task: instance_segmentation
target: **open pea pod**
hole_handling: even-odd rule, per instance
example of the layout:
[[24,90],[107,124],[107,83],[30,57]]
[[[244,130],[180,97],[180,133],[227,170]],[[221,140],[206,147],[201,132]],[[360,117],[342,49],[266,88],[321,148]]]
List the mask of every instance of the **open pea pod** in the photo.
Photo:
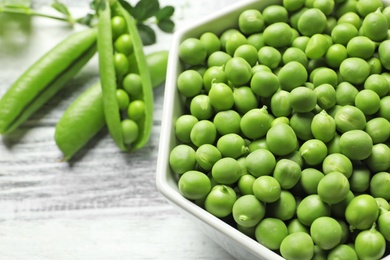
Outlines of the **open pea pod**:
[[7,134],[15,129],[27,119],[53,96],[64,87],[69,80],[78,73],[81,68],[85,65],[96,52],[96,29],[90,28],[73,34],[66,38],[40,58],[19,77],[10,87],[0,99],[0,134]]
[[[130,15],[121,5],[118,1],[111,1],[104,0],[100,6],[99,12],[98,33],[98,42],[99,66],[101,83],[103,98],[103,107],[107,125],[110,133],[117,146],[124,151],[128,151],[141,148],[146,144],[150,137],[153,120],[153,96],[152,85],[149,71],[143,49],[143,45],[137,29],[135,20]],[[138,74],[141,84],[139,92],[136,96],[132,96],[126,89],[124,80],[130,70],[128,60],[122,58],[121,63],[117,60],[125,55],[130,59],[130,55],[135,57]],[[113,17],[123,20],[124,24],[121,34],[126,35],[131,39],[129,43],[131,46],[131,55],[123,53],[114,45],[114,40],[119,38],[117,34],[118,30],[113,33],[112,22]],[[129,112],[135,106],[137,111]],[[126,103],[127,98],[129,100],[128,107]],[[118,100],[119,96],[126,96]],[[132,107],[134,101],[138,102]]]

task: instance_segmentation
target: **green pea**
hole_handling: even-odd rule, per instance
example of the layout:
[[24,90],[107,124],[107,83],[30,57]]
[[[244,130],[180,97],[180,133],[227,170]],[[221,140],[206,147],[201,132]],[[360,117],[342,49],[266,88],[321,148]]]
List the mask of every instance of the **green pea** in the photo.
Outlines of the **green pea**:
[[271,6],[267,6],[262,12],[264,19],[266,24],[271,24],[279,22],[282,22],[287,23],[288,21],[288,13],[287,9],[282,6],[278,5],[269,5]]
[[252,186],[253,193],[259,200],[266,203],[270,203],[274,202],[280,198],[281,190],[281,186],[278,181],[278,180],[271,176],[261,176],[257,178],[256,178],[254,182],[253,183],[253,188]]
[[215,163],[212,168],[211,172],[214,179],[220,184],[225,184],[227,185],[235,183],[241,176],[241,168],[237,160],[234,159],[230,157],[224,157],[226,158],[222,158]]
[[240,192],[242,195],[253,194],[253,183],[255,182],[256,178],[251,174],[245,174],[241,176],[237,183],[237,187],[238,187]]
[[203,94],[199,94],[192,99],[190,103],[190,111],[192,115],[193,115],[200,120],[209,119],[213,114],[213,108],[211,104],[209,96]]
[[287,225],[288,233],[290,234],[298,232],[303,232],[309,234],[309,230],[308,230],[307,226],[303,225],[297,218],[293,218],[295,219],[290,220]]
[[339,144],[340,136],[336,131],[336,134],[332,140],[327,143],[328,151],[329,154],[337,153],[341,153],[340,145]]
[[139,134],[139,128],[137,124],[132,120],[128,119],[125,119],[121,121],[121,127],[123,138],[125,144],[130,144],[132,143],[138,138]]
[[283,0],[283,6],[289,11],[296,11],[303,7],[305,2],[305,0]]
[[303,12],[299,19],[297,24],[299,32],[303,35],[308,36],[313,36],[314,34],[321,33],[325,30],[327,22],[327,19],[324,13],[320,10],[316,8],[310,8]]
[[186,97],[193,97],[200,93],[202,89],[203,85],[203,79],[201,75],[196,71],[191,69],[192,70],[186,70],[181,73],[178,77],[177,82],[177,87],[180,94]]
[[253,109],[257,108],[259,104],[258,99],[255,94],[250,87],[245,86],[241,86],[243,87],[234,88],[233,93],[234,103],[234,107],[240,114],[244,114]]
[[354,167],[352,174],[349,178],[350,186],[351,191],[357,193],[362,193],[366,192],[369,188],[370,181],[371,177],[371,173],[369,168],[363,165],[358,165]]
[[296,61],[291,61],[283,66],[280,70],[278,74],[280,85],[282,89],[288,91],[292,91],[293,89],[302,85],[306,82],[308,78],[308,74],[306,68],[300,63]]
[[363,35],[368,37],[370,39],[378,42],[386,39],[387,35],[388,25],[386,17],[379,11],[378,11],[367,14],[368,15],[364,18],[362,23]]
[[222,33],[219,38],[221,43],[222,50],[226,50],[226,44],[227,40],[231,37],[230,36],[238,32],[241,32],[238,29],[234,28],[230,28],[226,30],[222,32]]
[[277,117],[285,116],[286,117],[291,115],[292,111],[292,109],[289,102],[289,98],[290,92],[283,90],[278,90],[271,98],[271,105],[270,103],[271,110],[273,115]]
[[247,43],[247,39],[245,35],[240,32],[235,32],[230,35],[226,42],[225,47],[226,52],[230,55],[233,56],[237,48]]
[[389,200],[390,198],[390,194],[389,190],[390,184],[390,173],[382,171],[375,173],[372,177],[370,181],[370,192],[372,196],[384,198],[385,200]]
[[300,63],[305,67],[307,66],[308,62],[308,58],[306,55],[304,51],[297,47],[288,47],[283,54],[282,59],[284,64],[286,64],[291,61],[296,61]]
[[278,90],[280,86],[278,77],[274,74],[275,73],[264,71],[259,71],[261,72],[256,72],[252,77],[250,84],[250,86],[253,92],[257,95],[261,97],[271,97]]
[[271,24],[266,27],[263,33],[264,41],[269,46],[277,48],[284,47],[291,45],[292,36],[292,32],[291,28],[287,23],[281,22],[278,22]]
[[340,148],[342,153],[352,160],[363,160],[369,157],[372,151],[373,145],[371,137],[363,130],[351,130],[342,134],[340,138]]
[[341,106],[348,105],[354,105],[356,95],[357,95],[359,91],[358,90],[355,86],[348,82],[341,82],[337,85],[336,90],[336,104]]
[[301,167],[295,162],[291,160],[285,159],[280,159],[276,164],[273,173],[273,177],[280,183],[280,187],[283,189],[289,189],[296,185],[298,182],[301,176]]
[[296,214],[297,212],[297,219],[298,219],[300,223],[304,224],[306,226],[310,226],[313,222],[316,219],[320,217],[326,216],[330,216],[331,214],[331,210],[329,205],[323,201],[321,199],[318,194],[312,194],[303,198],[299,204],[298,203]]
[[174,147],[171,151],[169,157],[169,164],[173,172],[177,174],[182,174],[188,171],[190,171],[194,169],[196,164],[196,152],[191,146],[183,144]]
[[295,133],[292,128],[288,125],[284,124],[276,124],[269,129],[266,135],[266,139],[267,145],[269,149],[273,154],[281,156],[286,155],[290,153],[297,148],[297,138]]
[[257,49],[257,52],[261,47],[265,46],[264,40],[263,33],[256,33],[249,35],[247,38],[247,43],[253,46]]
[[387,56],[389,49],[390,51],[390,40],[385,40],[381,42],[378,47],[378,52],[379,58],[384,68],[389,69],[390,69],[390,58],[388,54]]
[[118,89],[116,90],[116,94],[118,105],[120,110],[124,110],[127,109],[128,106],[130,102],[129,94],[128,96],[127,92],[122,89]]
[[389,139],[390,135],[390,124],[388,120],[384,118],[380,117],[375,117],[377,118],[370,119],[367,123],[365,128],[365,132],[369,134],[374,144],[380,143],[384,142]]
[[240,57],[233,57],[226,63],[225,70],[228,80],[232,82],[234,84],[239,86],[248,83],[252,75],[251,67],[246,60]]
[[224,110],[228,110],[232,108],[234,103],[233,91],[232,90],[229,86],[224,83],[213,83],[210,90],[208,94],[211,106],[212,106],[218,111]]
[[206,92],[209,92],[211,88],[212,83],[227,83],[227,78],[222,66],[213,66],[208,68],[207,68],[203,76],[203,85]]
[[351,159],[349,159],[346,155],[339,153],[334,153],[327,155],[324,159],[322,165],[322,170],[324,174],[327,174],[333,172],[338,172],[344,174],[349,179],[353,172],[353,165]]
[[121,35],[115,40],[114,44],[116,51],[117,51],[124,54],[128,56],[133,53],[134,49],[133,48],[133,44],[131,36],[128,34],[126,33]]
[[197,122],[196,122],[192,128],[190,133],[190,137],[193,144],[198,147],[204,144],[213,144],[216,138],[216,129],[213,123],[207,120],[201,120]]
[[359,92],[355,98],[355,106],[359,109],[366,115],[372,115],[376,113],[379,110],[380,106],[380,98],[378,94],[372,90],[368,89],[364,89],[360,91]]
[[357,254],[356,253],[354,249],[350,246],[344,244],[340,244],[329,251],[328,256],[329,259],[345,259],[358,260]]
[[346,176],[342,173],[336,171],[328,173],[322,178],[318,184],[317,192],[321,200],[327,203],[331,204],[335,204],[340,202],[347,197],[348,193],[350,189],[350,185],[348,180]]
[[312,166],[316,165],[321,164],[323,160],[324,160],[328,153],[328,151],[327,147],[323,141],[316,139],[311,139],[309,140],[308,140],[302,144],[299,150],[307,165],[312,165]]
[[223,51],[217,51],[212,53],[211,53],[207,60],[207,63],[208,67],[219,66],[223,66],[233,57],[227,53]]
[[135,98],[139,97],[142,93],[142,83],[140,75],[135,73],[128,73],[123,79],[123,88],[130,96],[131,97]]
[[326,143],[333,139],[336,133],[336,124],[333,118],[324,110],[322,110],[322,111],[314,116],[310,127],[312,133],[315,138],[322,141]]
[[211,182],[209,178],[203,173],[199,171],[193,170],[192,170],[184,173],[183,173],[178,181],[178,185],[180,193],[186,198],[193,200],[204,198],[210,192],[211,188]]
[[212,188],[210,192],[206,197],[204,205],[206,210],[215,216],[222,218],[227,216],[232,213],[232,209],[237,197],[236,192],[231,187],[224,185],[217,185]]
[[320,171],[314,168],[304,168],[301,173],[301,177],[299,181],[299,183],[304,190],[308,195],[315,194],[317,193],[317,189],[319,181],[324,177],[324,174]]
[[314,244],[312,239],[310,235],[304,232],[296,232],[286,236],[283,240],[280,246],[280,252],[282,256],[286,259],[297,259],[308,260],[313,258],[314,252]]
[[180,141],[184,143],[190,143],[191,141],[190,134],[193,127],[199,120],[194,116],[192,115],[181,115],[175,122],[175,132],[176,138]]
[[263,137],[258,139],[257,139],[250,142],[248,146],[249,152],[252,152],[258,149],[268,149],[266,144],[266,140],[265,137]]
[[126,55],[122,53],[118,53],[118,52],[114,54],[114,66],[116,74],[118,77],[122,77],[126,75],[129,70],[129,63]]
[[280,198],[276,201],[272,203],[268,203],[267,206],[267,212],[270,217],[274,217],[282,220],[285,221],[292,219],[295,215],[297,207],[297,203],[295,198],[294,196],[290,191],[286,190],[282,190],[280,196]]
[[359,84],[364,83],[364,82],[367,78],[369,75],[370,71],[370,67],[368,63],[364,60],[360,58],[355,57],[351,57],[346,59],[340,64],[340,74],[343,79],[353,84]]
[[239,158],[240,156],[244,154],[247,150],[244,139],[239,135],[234,133],[230,133],[220,137],[217,142],[217,147],[218,149],[221,153],[223,157],[231,157],[235,159]]
[[366,118],[364,114],[359,108],[350,105],[346,105],[342,107],[336,112],[336,113],[334,117],[336,125],[337,130],[341,132],[342,133],[346,132],[350,130],[361,130],[365,128],[366,122]]
[[265,136],[265,135],[270,128],[271,126],[272,119],[268,113],[266,108],[254,108],[256,109],[252,109],[243,115],[240,122],[240,128],[243,134],[248,138],[252,139],[256,139]]
[[290,105],[294,111],[301,113],[309,112],[313,110],[315,107],[317,103],[317,97],[314,91],[315,90],[310,89],[306,87],[299,86],[290,91],[289,100]]
[[308,43],[310,39],[310,37],[306,36],[300,36],[296,38],[295,38],[292,43],[292,47],[298,48],[299,49],[303,51],[304,52]]
[[324,56],[325,56],[326,53],[330,45],[325,35],[321,34],[314,34],[314,35],[310,37],[310,39],[307,44],[305,51],[305,53],[309,59],[318,59]]
[[349,41],[346,46],[349,57],[356,57],[364,59],[368,59],[368,58],[372,57],[376,49],[376,45],[374,41],[373,41],[369,38],[365,36],[356,36],[349,40]]
[[265,214],[265,205],[257,199],[254,195],[249,194],[240,197],[237,199],[233,206],[232,212],[233,218],[237,224],[246,227],[254,227],[264,218]]
[[258,177],[266,175],[270,175],[273,171],[275,167],[276,163],[276,159],[274,155],[269,151],[265,149],[258,149],[253,151],[247,155],[245,164],[248,171],[248,172],[252,174],[253,176]]
[[116,38],[120,35],[123,35],[127,30],[127,26],[124,18],[123,17],[118,15],[111,18],[111,25],[113,37]]
[[372,74],[365,80],[364,85],[364,89],[368,89],[373,91],[381,98],[387,95],[389,91],[390,87],[390,85],[385,76],[377,74]]
[[382,117],[388,120],[390,120],[390,97],[388,96],[384,96],[386,97],[381,98],[380,103],[380,107],[377,115],[380,117]]
[[371,228],[373,223],[377,220],[379,213],[379,208],[377,203],[373,196],[366,194],[361,194],[353,198],[348,204],[345,210],[345,218],[349,225],[353,228],[361,229],[362,230]]
[[211,32],[206,32],[202,34],[199,39],[203,43],[205,47],[207,52],[207,56],[211,55],[210,54],[220,50],[221,49],[221,45],[220,41],[218,37],[215,33]]
[[323,216],[318,218],[314,220],[310,228],[310,234],[315,244],[319,246],[322,249],[327,250],[331,249],[335,247],[340,243],[342,236],[342,229],[340,225],[336,220],[332,218],[327,216]]
[[207,171],[211,170],[213,166],[218,160],[222,158],[221,152],[214,145],[208,144],[204,144],[200,146],[199,146],[195,154],[196,161],[201,168]]
[[328,48],[327,51],[325,55],[326,62],[330,67],[334,68],[338,68],[344,59],[345,60],[348,56],[348,55],[346,47],[344,45],[337,43],[335,43]]
[[389,230],[390,224],[390,214],[388,210],[387,212],[386,212],[382,214],[378,217],[378,230],[384,237],[388,242],[390,239],[390,228]]
[[251,34],[255,33],[262,32],[265,26],[265,23],[264,18],[261,12],[255,9],[249,9],[244,11],[239,15],[238,22],[239,29],[245,34]]
[[240,57],[244,59],[248,62],[251,67],[255,65],[257,62],[257,54],[258,50],[252,45],[248,44],[246,44],[239,46],[234,52],[233,57]]
[[236,133],[236,134],[240,133],[240,126],[241,116],[234,110],[229,110],[225,111],[221,111],[216,114],[213,120],[215,127],[219,134],[223,135],[231,133]]
[[198,39],[194,38],[186,38],[179,46],[179,51],[178,49],[179,58],[185,63],[191,65],[198,65],[204,62],[206,58],[207,54],[207,50],[206,47],[203,42]]
[[315,114],[311,112],[308,112],[304,113],[293,113],[293,114],[290,118],[290,126],[294,131],[297,137],[301,140],[308,140],[313,138],[313,135],[311,129],[312,120],[313,120]]
[[258,60],[259,64],[261,64],[265,65],[271,69],[276,69],[279,65],[281,61],[282,57],[281,53],[275,48],[271,46],[265,46],[261,48],[260,48],[258,52]]
[[145,103],[141,100],[135,100],[131,102],[130,103],[128,107],[127,112],[129,119],[131,119],[137,122],[145,118]]
[[353,38],[357,36],[358,36],[358,29],[353,25],[349,23],[338,23],[334,28],[331,33],[331,36],[334,44],[340,44],[344,46],[347,46],[348,42]]
[[286,224],[282,220],[274,218],[266,218],[261,220],[259,224],[256,226],[256,230],[255,235],[258,242],[269,249],[274,250],[278,250],[280,247],[280,245],[284,239],[288,234],[288,230]]

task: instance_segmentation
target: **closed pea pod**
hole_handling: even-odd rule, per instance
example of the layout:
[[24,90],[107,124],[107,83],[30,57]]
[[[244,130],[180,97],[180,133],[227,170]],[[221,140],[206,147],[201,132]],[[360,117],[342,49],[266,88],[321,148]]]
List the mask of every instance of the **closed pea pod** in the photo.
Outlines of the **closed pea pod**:
[[[103,106],[107,124],[110,134],[119,148],[124,151],[138,149],[144,146],[150,137],[153,117],[153,99],[150,74],[146,64],[146,60],[142,48],[142,43],[136,27],[134,19],[123,9],[119,2],[115,2],[111,5],[107,0],[104,6],[99,11],[98,36],[99,67],[101,74],[101,79],[103,98]],[[115,68],[115,63],[112,30],[110,21],[113,16],[122,16],[126,22],[127,32],[132,38],[133,50],[139,73],[141,78],[142,88],[142,94],[141,98],[145,105],[144,116],[141,120],[137,121],[138,131],[138,136],[129,137],[137,132],[137,131],[127,132],[128,127],[123,126],[122,121],[127,119],[122,119],[117,101],[114,94],[118,86],[117,81],[122,75]]]

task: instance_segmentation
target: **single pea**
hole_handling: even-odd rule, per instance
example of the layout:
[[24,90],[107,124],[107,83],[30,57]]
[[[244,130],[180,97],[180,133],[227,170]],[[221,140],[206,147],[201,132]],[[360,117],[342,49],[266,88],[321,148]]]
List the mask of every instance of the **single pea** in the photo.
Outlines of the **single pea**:
[[359,108],[350,105],[346,105],[342,107],[336,112],[336,113],[334,117],[336,125],[337,130],[341,132],[342,133],[344,133],[350,130],[362,130],[365,128],[366,122],[366,118],[364,114]]
[[379,109],[380,107],[380,98],[378,94],[372,90],[368,89],[364,89],[360,91],[359,92],[355,98],[355,106],[361,110],[365,115],[372,115],[376,113]]
[[298,204],[296,213],[297,215],[297,219],[303,224],[308,227],[312,224],[314,220],[320,217],[326,216],[330,216],[331,214],[331,210],[330,205],[321,200],[321,199],[318,194],[312,194],[303,198],[299,204]]
[[336,92],[335,88],[331,85],[327,83],[325,83],[315,87],[314,92],[317,98],[317,105],[322,109],[328,110],[329,109],[333,108],[336,104],[337,103]]
[[309,234],[309,230],[307,226],[302,224],[297,218],[293,218],[295,219],[290,220],[287,224],[288,233],[290,234],[298,232],[303,232]]
[[225,135],[224,135],[219,138],[216,145],[218,149],[221,153],[223,157],[231,157],[235,159],[236,159],[243,155],[247,150],[244,139],[239,135],[234,133],[230,133]]
[[368,59],[368,58],[372,57],[376,49],[376,45],[374,41],[373,41],[369,38],[365,36],[356,36],[351,39],[348,42],[346,47],[349,57],[356,57],[364,59]]
[[335,204],[340,202],[347,197],[350,187],[347,177],[342,173],[335,171],[326,174],[319,182],[317,190],[318,194],[323,201],[330,204]]
[[281,190],[281,186],[278,181],[274,177],[265,175],[267,176],[261,176],[255,179],[253,183],[253,188],[252,186],[253,193],[259,200],[266,203],[270,203],[274,202],[280,198]]
[[325,250],[329,250],[335,247],[340,243],[342,236],[342,230],[340,224],[333,218],[326,216],[315,219],[310,227],[310,234],[315,244],[319,246],[320,248]]
[[193,170],[183,173],[178,181],[178,185],[180,193],[186,198],[192,200],[204,198],[210,192],[211,188],[211,182],[207,175],[199,171]]
[[312,78],[312,82],[313,82],[315,88],[323,84],[329,84],[335,88],[338,84],[338,76],[336,72],[330,68],[320,67],[311,73],[311,75],[313,74]]
[[320,171],[314,168],[306,168],[302,170],[301,175],[299,182],[301,186],[308,195],[315,194],[317,193],[317,189],[319,181],[324,177],[324,174]]
[[188,171],[194,170],[195,169],[196,161],[196,152],[191,146],[183,144],[179,144],[172,149],[169,156],[169,164],[173,172],[177,174],[183,174]]
[[357,193],[362,193],[366,192],[369,188],[371,173],[369,168],[363,165],[358,165],[354,167],[352,174],[349,178],[350,186],[351,191]]
[[204,144],[200,146],[199,146],[195,154],[196,161],[201,168],[207,171],[211,170],[213,166],[218,160],[222,158],[221,152],[214,145],[208,144]]
[[348,157],[343,154],[339,153],[334,153],[327,155],[323,161],[322,166],[322,170],[325,175],[329,173],[336,172],[338,172],[344,174],[346,178],[350,178],[353,172],[353,166],[352,161]]
[[377,221],[378,225],[378,230],[384,237],[387,241],[390,241],[390,213],[388,210],[387,212],[383,213],[379,216]]
[[207,52],[207,56],[211,55],[210,54],[220,50],[221,49],[221,45],[220,41],[218,37],[215,33],[211,32],[206,32],[202,34],[199,39],[203,43],[205,47]]
[[369,157],[372,151],[373,145],[371,137],[363,130],[351,130],[342,134],[340,138],[340,148],[342,153],[352,160],[363,160]]
[[208,95],[200,94],[199,94],[192,99],[190,103],[190,110],[191,114],[200,120],[209,119],[213,114],[213,108],[211,104],[210,99]]
[[336,17],[339,18],[343,15],[349,12],[352,12],[357,13],[357,0],[346,0],[344,1],[338,5],[338,7],[335,11]]
[[227,185],[235,183],[241,176],[241,168],[237,160],[233,158],[229,157],[224,157],[217,161],[213,166],[211,172],[213,177],[217,183],[221,184],[225,184]]
[[241,86],[243,87],[234,88],[233,93],[234,102],[234,106],[235,110],[239,112],[240,114],[244,114],[253,109],[257,108],[259,105],[258,99],[255,94],[250,87],[245,86]]
[[327,143],[328,151],[329,154],[337,153],[341,153],[340,145],[339,144],[340,136],[336,131],[336,134],[332,140]]
[[330,46],[325,54],[326,63],[331,67],[334,68],[338,68],[344,59],[345,60],[348,56],[348,55],[346,47],[344,45],[338,44],[337,43]]
[[314,91],[314,90],[301,86],[299,86],[290,91],[289,100],[290,105],[294,111],[301,113],[308,112],[312,111],[315,107],[317,103],[317,97]]
[[119,36],[124,34],[127,30],[127,27],[125,19],[121,16],[115,16],[111,18],[111,25],[113,37],[115,39]]
[[263,33],[264,41],[269,46],[277,48],[284,47],[291,45],[292,36],[292,32],[291,28],[287,23],[283,22],[278,22],[271,24],[266,27]]
[[339,219],[345,219],[345,211],[347,206],[354,197],[355,199],[355,196],[353,192],[351,191],[349,191],[346,198],[340,202],[335,204],[331,204],[331,215]]
[[223,68],[223,66],[214,66],[207,68],[203,76],[203,86],[207,93],[210,91],[212,83],[227,83],[227,79],[226,74]]
[[227,53],[223,51],[217,51],[212,53],[211,53],[207,60],[207,63],[208,67],[218,66],[218,67],[226,65],[226,63],[233,57]]
[[359,84],[364,83],[364,82],[367,78],[369,75],[370,71],[370,67],[368,63],[364,60],[360,58],[354,57],[350,57],[346,59],[340,64],[340,74],[343,79],[353,84]]
[[373,91],[381,98],[387,95],[390,89],[390,85],[385,76],[377,74],[372,74],[365,80],[364,85],[364,89],[368,89]]
[[283,0],[283,6],[289,11],[296,11],[303,7],[305,3],[305,0]]
[[249,152],[252,152],[259,149],[268,149],[266,143],[266,138],[264,137],[257,139],[250,142],[248,146]]
[[123,138],[125,144],[130,144],[134,142],[138,138],[139,134],[139,128],[137,124],[132,120],[128,119],[125,119],[121,121],[121,126]]
[[361,194],[353,198],[348,204],[345,211],[345,218],[349,225],[353,228],[361,229],[361,230],[365,229],[369,229],[372,225],[377,219],[379,214],[379,208],[377,203],[373,196],[366,194]]
[[256,64],[256,65],[252,67],[252,73],[253,75],[257,73],[258,72],[272,72],[272,71],[268,66],[261,64]]
[[363,35],[366,36],[373,41],[379,42],[384,40],[388,37],[387,36],[388,25],[386,17],[380,11],[377,11],[367,14],[363,20],[362,25]]
[[250,86],[253,92],[257,95],[261,97],[271,97],[278,90],[280,86],[278,77],[274,74],[275,73],[265,71],[261,71],[254,74],[250,82]]
[[275,167],[276,163],[276,159],[274,155],[269,151],[265,149],[257,149],[247,155],[245,164],[248,171],[248,172],[252,174],[253,176],[258,177],[266,175],[271,175]]
[[253,183],[255,182],[256,178],[251,174],[245,174],[241,176],[237,183],[237,186],[240,192],[240,194],[245,195],[250,194],[254,194],[253,191]]
[[285,116],[286,117],[290,116],[292,112],[292,109],[289,102],[289,98],[290,92],[283,90],[278,90],[273,96],[272,94],[270,106],[273,115],[277,117]]
[[118,52],[114,54],[114,66],[117,77],[123,77],[128,73],[129,69],[129,63],[126,55]]
[[288,230],[286,224],[282,220],[275,218],[266,218],[260,221],[256,228],[255,237],[258,242],[267,248],[273,250],[278,250],[280,247],[280,245],[284,239],[288,234]]
[[207,54],[207,50],[206,47],[203,42],[198,39],[194,38],[187,38],[181,43],[180,43],[178,51],[179,58],[185,63],[191,65],[198,65],[204,62],[206,58]]
[[195,116],[191,115],[181,115],[175,122],[175,132],[176,138],[180,141],[184,143],[190,143],[191,141],[190,137],[190,133],[193,127],[198,121],[198,120]]
[[276,201],[272,203],[268,203],[267,206],[267,212],[270,217],[272,217],[280,219],[284,221],[290,220],[291,219],[295,216],[297,208],[297,202],[294,196],[290,191],[286,190],[282,190],[280,196],[280,198]]
[[180,94],[186,97],[193,97],[197,95],[201,92],[203,85],[203,79],[201,75],[196,71],[191,69],[183,71],[179,75],[177,81],[177,87]]
[[265,107],[263,108],[257,108],[249,110],[249,111],[242,116],[240,123],[240,128],[242,132],[247,138],[252,139],[256,139],[265,136],[267,132],[271,127],[272,118],[270,116],[266,108]]
[[116,50],[117,51],[124,54],[128,56],[133,53],[133,46],[132,37],[128,34],[122,34],[115,40],[114,45],[114,46]]
[[327,22],[327,19],[324,13],[320,10],[316,8],[310,8],[303,12],[299,19],[297,24],[299,32],[303,35],[308,36],[313,36],[314,34],[321,33],[325,30]]
[[314,252],[314,243],[310,235],[304,232],[296,232],[286,236],[281,243],[280,248],[280,253],[285,259],[298,260],[309,260],[313,258]]
[[383,40],[379,45],[377,51],[379,58],[384,68],[388,69],[389,71],[390,67],[390,58],[388,54],[388,53],[390,49],[390,40]]
[[370,229],[364,230],[358,233],[355,240],[355,249],[358,259],[381,259],[385,253],[386,249],[386,241],[383,235],[374,228]]
[[311,139],[304,142],[299,149],[301,155],[304,159],[305,163],[312,166],[321,164],[327,155],[328,154],[328,150],[326,144],[320,140],[316,139]]
[[313,34],[315,35],[311,36],[309,41],[308,42],[305,51],[305,53],[309,59],[318,59],[324,56],[330,46],[329,42],[324,34]]
[[353,38],[357,36],[358,36],[358,29],[353,25],[349,23],[338,23],[334,28],[331,33],[331,36],[334,44],[340,44],[344,46],[347,46],[348,42]]
[[379,7],[381,9],[383,8],[383,4],[382,1],[378,0],[359,0],[356,6],[357,13],[361,15],[362,17],[366,17],[369,14],[376,11]]
[[264,19],[265,23],[269,25],[270,24],[276,23],[279,22],[287,23],[288,21],[288,12],[286,8],[280,5],[269,5],[271,6],[267,6],[262,12]]
[[314,116],[312,120],[310,128],[312,133],[315,138],[322,141],[326,143],[333,139],[336,133],[336,124],[333,117],[330,116],[326,111],[327,110],[322,110],[322,111]]
[[304,141],[314,138],[312,133],[311,128],[312,121],[315,115],[313,112],[306,112],[304,113],[293,113],[291,117],[290,118],[290,126],[294,131],[298,139]]
[[297,47],[288,47],[284,52],[282,56],[283,63],[286,64],[291,61],[296,61],[300,63],[305,67],[307,66],[308,62],[308,58],[305,53],[304,51]]
[[132,98],[136,98],[142,95],[142,83],[140,75],[135,73],[128,73],[124,78],[122,83],[123,87],[123,88]]
[[239,29],[245,34],[251,34],[255,33],[262,32],[265,27],[265,23],[264,18],[261,12],[255,9],[249,9],[244,11],[239,15],[238,22]]
[[224,185],[215,185],[207,195],[204,204],[205,210],[217,217],[222,218],[227,216],[231,214],[233,206],[237,198],[236,192],[231,187]]
[[278,74],[280,85],[283,90],[290,91],[304,84],[308,78],[308,74],[306,69],[301,63],[294,61],[293,61],[284,65],[280,70]]
[[238,224],[245,227],[254,227],[264,218],[265,214],[265,207],[264,203],[260,202],[254,195],[249,194],[239,197],[233,205],[232,213],[234,221]]
[[355,86],[348,82],[344,82],[346,81],[339,83],[336,88],[336,104],[341,106],[350,105],[354,105],[356,95],[357,95],[359,91]]
[[291,188],[297,184],[301,176],[301,167],[295,162],[291,160],[286,159],[282,159],[278,161],[277,162],[273,172],[273,176],[279,183],[281,188],[286,190]]
[[230,36],[238,32],[241,32],[237,29],[235,28],[231,28],[229,29],[228,29],[222,32],[219,38],[220,40],[222,50],[226,50],[226,44],[227,40],[231,37]]
[[[376,202],[377,202],[379,207],[381,211],[380,215],[382,215],[388,211],[390,210],[390,205],[388,201],[383,198],[379,197],[375,197]],[[385,212],[383,211],[384,209],[385,211]]]
[[317,8],[323,12],[327,16],[332,14],[334,10],[335,4],[334,0],[317,0],[313,1],[313,8]]
[[223,135],[231,133],[236,133],[236,134],[240,133],[240,126],[241,116],[234,110],[229,110],[225,111],[221,111],[216,114],[213,120],[215,127],[219,134]]
[[367,122],[365,129],[364,129],[367,134],[369,134],[374,144],[380,143],[384,142],[390,138],[390,123],[387,119],[380,117],[376,117],[371,119]]
[[260,48],[258,52],[258,60],[259,64],[261,64],[265,65],[271,69],[276,69],[279,65],[281,61],[282,57],[281,53],[275,48],[271,46],[265,46],[261,48]]
[[233,92],[232,90],[227,84],[223,83],[213,83],[210,90],[208,94],[211,106],[218,111],[226,110],[230,110],[233,106],[234,102]]
[[352,247],[345,244],[340,244],[338,245],[329,251],[328,255],[328,259],[332,259],[330,260],[337,259],[342,259],[359,260],[355,251]]
[[203,144],[213,144],[216,138],[216,129],[213,123],[207,120],[201,120],[194,124],[194,125],[191,130],[190,135],[191,140],[194,145],[198,147],[202,145]]
[[137,122],[145,118],[145,103],[141,100],[135,100],[131,102],[130,103],[127,109],[127,111],[128,117],[136,122]]
[[258,50],[252,45],[248,44],[246,44],[239,46],[234,52],[233,57],[240,57],[246,60],[252,68],[257,62],[257,54]]
[[125,90],[121,89],[117,89],[116,92],[116,96],[120,111],[121,110],[126,110],[130,102],[130,99],[128,94]]
[[296,149],[297,145],[297,138],[295,133],[292,128],[288,125],[284,124],[276,124],[270,128],[266,134],[266,142],[269,149],[273,154],[281,156],[286,155],[290,153]]
[[362,19],[361,18],[357,13],[353,12],[348,12],[339,17],[338,21],[339,25],[341,23],[349,23],[353,25],[358,29],[359,29],[362,23]]
[[292,41],[292,47],[298,48],[299,49],[303,51],[304,52],[308,43],[310,39],[310,37],[306,36],[302,36],[302,35],[296,38]]
[[231,34],[227,39],[225,47],[226,53],[227,53],[231,56],[233,56],[237,48],[247,43],[247,39],[245,35],[240,32],[237,31],[237,32]]
[[251,45],[257,49],[257,52],[261,47],[265,46],[264,40],[263,33],[256,33],[249,35],[247,38],[247,43]]
[[386,200],[390,200],[390,173],[384,171],[380,171],[380,172],[375,173],[372,177],[370,181],[370,192],[372,196],[376,197],[380,197]]
[[229,81],[238,86],[243,85],[249,82],[252,75],[251,67],[248,62],[244,59],[240,57],[233,57],[226,63],[225,68],[225,72]]
[[380,106],[379,110],[377,114],[377,116],[382,117],[388,120],[390,120],[390,96],[386,96],[382,98],[381,98],[380,102]]
[[[325,34],[328,36],[330,36],[332,31],[337,24],[337,19],[335,17],[331,16],[327,16],[327,25],[324,31],[324,35]],[[322,1],[327,1],[325,0],[319,0]]]

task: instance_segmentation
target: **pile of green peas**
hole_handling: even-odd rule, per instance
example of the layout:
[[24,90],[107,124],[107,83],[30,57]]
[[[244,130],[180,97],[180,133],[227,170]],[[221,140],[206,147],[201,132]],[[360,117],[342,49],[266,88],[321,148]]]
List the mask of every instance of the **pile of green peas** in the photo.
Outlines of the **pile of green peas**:
[[183,40],[179,47],[179,57],[184,67],[177,79],[177,89],[183,99],[185,113],[175,120],[175,132],[178,143],[171,151],[169,161],[171,169],[178,177],[178,187],[181,194],[215,216],[227,222],[269,249],[288,259],[378,259],[390,253],[390,150],[389,146],[390,128],[390,36],[390,9],[379,0],[284,0],[260,10],[250,9],[243,11],[237,19],[237,26],[217,34],[210,31]]
[[140,130],[140,122],[144,119],[145,113],[145,104],[142,98],[143,98],[142,82],[141,77],[132,67],[132,64],[134,66],[133,44],[131,35],[129,33],[125,19],[119,15],[115,15],[111,20],[112,33],[114,48],[114,63],[117,85],[116,96],[119,108],[122,116],[121,125],[124,143],[128,145],[138,139]]

